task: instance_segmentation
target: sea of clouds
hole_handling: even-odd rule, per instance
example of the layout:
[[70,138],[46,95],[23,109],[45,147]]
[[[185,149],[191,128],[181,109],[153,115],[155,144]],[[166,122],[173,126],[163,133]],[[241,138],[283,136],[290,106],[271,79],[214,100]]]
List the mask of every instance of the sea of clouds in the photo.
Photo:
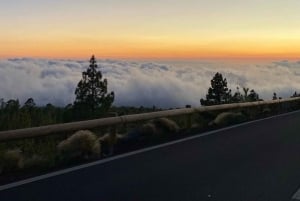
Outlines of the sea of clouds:
[[[291,96],[296,91],[300,92],[300,61],[250,62],[194,61],[161,61],[157,62],[141,61],[111,60],[98,60],[98,65],[104,77],[108,79],[108,89],[114,91],[116,95],[114,105],[121,106],[155,106],[164,108],[177,107],[183,107],[188,104],[195,106],[200,106],[199,100],[204,97],[210,84],[210,81],[216,72],[221,72],[227,79],[229,87],[235,92],[237,86],[241,88],[246,87],[256,90],[263,99],[271,99],[274,91],[283,98]],[[78,82],[81,78],[81,72],[85,70],[89,64],[88,61],[68,60],[55,60],[23,58],[18,58],[14,59],[0,59],[0,97],[6,100],[18,98],[22,104],[31,96],[39,106],[49,103],[59,106],[64,106],[74,101],[75,97],[74,92]]]

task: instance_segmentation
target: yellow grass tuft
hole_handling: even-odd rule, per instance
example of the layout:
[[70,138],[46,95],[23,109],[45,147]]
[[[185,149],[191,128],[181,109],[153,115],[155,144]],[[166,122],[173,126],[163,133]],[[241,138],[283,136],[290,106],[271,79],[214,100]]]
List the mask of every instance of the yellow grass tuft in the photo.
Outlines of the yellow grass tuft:
[[167,118],[158,118],[160,119],[156,119],[152,121],[156,127],[156,129],[160,130],[164,133],[177,133],[179,131],[179,127],[175,121],[174,123],[174,121]]
[[11,172],[21,169],[24,167],[24,161],[23,156],[20,149],[14,149],[12,150],[8,150],[5,152],[4,153],[1,160],[0,169],[0,173]]
[[213,122],[215,125],[220,126],[225,126],[227,125],[240,123],[245,121],[246,119],[246,117],[241,113],[227,112],[223,112],[217,116]]
[[27,169],[41,169],[48,168],[50,164],[49,159],[47,159],[39,155],[35,154],[31,156],[32,157],[26,158],[24,160],[24,168]]
[[141,131],[144,135],[148,136],[151,136],[157,134],[158,134],[158,132],[155,125],[152,123],[150,122],[145,124],[141,127]]
[[80,130],[82,131],[78,131],[74,134],[65,140],[59,143],[57,147],[59,152],[63,155],[64,158],[73,159],[89,159],[97,157],[100,155],[100,144],[97,138],[97,136],[90,131],[86,130]]

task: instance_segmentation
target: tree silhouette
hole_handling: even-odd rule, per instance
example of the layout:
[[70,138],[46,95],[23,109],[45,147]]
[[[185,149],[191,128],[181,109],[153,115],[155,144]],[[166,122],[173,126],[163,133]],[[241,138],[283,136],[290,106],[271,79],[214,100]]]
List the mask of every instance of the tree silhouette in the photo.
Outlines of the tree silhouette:
[[296,90],[293,95],[292,94],[291,98],[295,97],[299,97],[300,95],[300,94],[297,94]]
[[257,94],[253,88],[250,92],[250,93],[247,98],[248,102],[252,102],[261,100],[259,97],[258,92]]
[[5,108],[5,104],[6,104],[3,98],[1,98],[0,101],[0,108],[1,110]]
[[74,107],[79,113],[80,119],[90,117],[94,117],[99,115],[103,115],[111,106],[114,100],[114,92],[107,93],[107,79],[102,79],[102,73],[98,70],[98,66],[95,59],[94,54],[90,60],[90,64],[86,71],[82,72],[82,78],[79,82],[75,91],[76,99],[74,103]]
[[232,97],[231,100],[232,103],[236,103],[243,102],[243,95],[240,93],[239,88],[238,86],[237,89],[237,90]]
[[249,92],[249,88],[243,87],[244,95],[244,101],[247,102],[248,92]]
[[7,101],[6,105],[5,110],[12,113],[15,112],[17,112],[19,110],[20,106],[19,100],[18,99],[14,100],[15,99],[11,99]]
[[201,105],[214,105],[230,103],[232,97],[231,92],[231,91],[227,86],[227,81],[225,77],[224,80],[222,74],[217,72],[211,81],[211,86],[208,90],[208,94],[206,96],[206,100],[202,99],[200,101]]
[[36,104],[33,98],[29,98],[29,100],[28,98],[26,102],[25,102],[23,107],[29,108],[33,108],[37,105]]

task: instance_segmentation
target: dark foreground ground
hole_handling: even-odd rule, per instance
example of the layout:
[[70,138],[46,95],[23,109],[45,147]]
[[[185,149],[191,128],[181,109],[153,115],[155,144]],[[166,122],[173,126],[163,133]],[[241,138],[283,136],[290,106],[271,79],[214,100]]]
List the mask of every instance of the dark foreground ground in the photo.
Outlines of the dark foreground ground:
[[87,168],[79,170],[5,190],[0,190],[0,201],[7,201],[142,201],[250,201],[289,201],[294,193],[300,186],[300,112],[265,120],[218,132],[211,135],[202,137],[134,155]]

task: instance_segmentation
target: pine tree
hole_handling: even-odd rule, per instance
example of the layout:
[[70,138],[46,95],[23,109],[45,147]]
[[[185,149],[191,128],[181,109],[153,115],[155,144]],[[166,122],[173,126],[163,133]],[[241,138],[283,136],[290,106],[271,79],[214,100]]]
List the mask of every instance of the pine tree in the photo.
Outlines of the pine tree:
[[93,117],[104,114],[111,106],[114,100],[114,92],[107,93],[107,79],[102,79],[102,73],[98,70],[98,66],[95,59],[94,54],[90,60],[90,64],[86,71],[82,72],[82,78],[79,83],[75,91],[76,99],[74,103],[74,108],[78,111],[79,109],[79,118],[88,118]]
[[8,101],[7,100],[6,105],[4,111],[6,115],[5,116],[3,122],[1,122],[4,126],[4,130],[15,129],[15,128],[19,128],[19,120],[20,104],[18,99],[14,100],[15,99],[12,99]]
[[277,95],[274,91],[272,100],[277,100]]
[[236,103],[243,102],[243,96],[240,92],[239,87],[237,87],[237,90],[232,97],[231,101],[232,103]]
[[202,99],[200,101],[201,105],[214,105],[230,103],[232,97],[231,92],[231,91],[227,86],[227,81],[225,77],[224,80],[222,74],[217,72],[211,81],[211,86],[208,90],[208,94],[206,96],[206,100]]
[[30,98],[25,102],[23,107],[29,108],[33,108],[37,105],[36,104],[33,98]]
[[259,98],[259,94],[257,93],[256,92],[253,88],[250,92],[250,93],[247,98],[248,98],[248,101],[251,102],[262,100]]
[[248,102],[247,97],[248,99],[248,96],[249,88],[243,87],[244,95],[243,97],[244,101],[244,102]]

